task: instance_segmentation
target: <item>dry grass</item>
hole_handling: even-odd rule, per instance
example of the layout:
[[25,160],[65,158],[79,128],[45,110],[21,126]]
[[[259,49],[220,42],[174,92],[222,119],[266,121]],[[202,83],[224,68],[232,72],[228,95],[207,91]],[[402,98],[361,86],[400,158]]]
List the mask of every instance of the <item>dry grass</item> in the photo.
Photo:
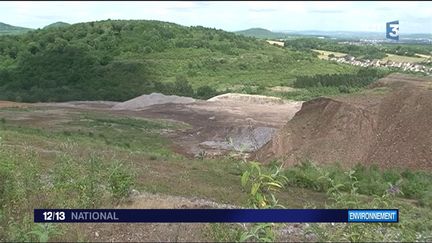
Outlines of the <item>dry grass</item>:
[[313,49],[313,51],[317,52],[319,53],[318,58],[322,59],[327,60],[329,59],[328,55],[332,54],[336,56],[334,57],[341,57],[346,55],[346,53],[335,52],[322,50]]
[[398,55],[390,54],[386,54],[389,55],[381,60],[386,61],[401,62],[418,63],[419,63],[427,60],[427,56],[419,57],[411,57]]

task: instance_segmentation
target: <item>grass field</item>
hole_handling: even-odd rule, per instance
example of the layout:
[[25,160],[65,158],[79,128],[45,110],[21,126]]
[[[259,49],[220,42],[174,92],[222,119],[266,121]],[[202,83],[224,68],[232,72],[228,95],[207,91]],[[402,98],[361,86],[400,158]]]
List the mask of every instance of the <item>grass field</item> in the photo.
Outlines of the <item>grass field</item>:
[[[159,134],[166,132],[187,128],[186,124],[167,121],[118,117],[101,113],[87,112],[55,113],[58,119],[50,119],[49,111],[46,117],[37,117],[46,110],[42,109],[31,109],[22,111],[18,109],[0,109],[1,122],[0,127],[0,204],[0,240],[24,241],[37,240],[36,236],[27,233],[38,228],[37,224],[32,223],[33,208],[100,208],[113,207],[132,189],[153,193],[203,198],[219,202],[245,206],[247,201],[239,183],[240,171],[238,161],[228,157],[217,159],[189,159],[172,151],[170,147],[171,142]],[[304,200],[313,201],[315,197],[319,206],[324,204],[325,194],[305,189],[293,187],[281,195],[281,201],[292,207],[301,207]],[[69,238],[55,236],[55,240],[79,240],[81,236],[76,227],[70,226],[56,228]],[[36,115],[34,122],[28,122],[24,117]],[[290,196],[291,193],[302,196],[294,198]]]
[[[30,232],[40,231],[40,225],[32,223],[33,208],[107,208],[115,206],[133,189],[144,192],[202,198],[242,206],[247,206],[247,194],[243,192],[240,183],[242,167],[239,161],[229,156],[216,159],[189,159],[171,150],[171,141],[161,134],[187,129],[187,124],[163,120],[152,120],[139,117],[127,117],[97,112],[41,108],[11,109],[0,109],[0,204],[0,241],[32,241],[39,240],[38,235]],[[325,184],[321,184],[316,167],[306,166],[285,171],[291,181],[284,190],[277,194],[280,203],[290,208],[323,207],[330,202],[325,191]],[[409,208],[411,214],[401,211],[406,227],[419,232],[431,230],[431,225],[421,223],[432,217],[426,206],[420,206],[414,196],[414,201],[407,201],[401,198],[395,201],[404,208]],[[77,225],[56,225],[44,232],[50,240],[69,241],[86,241],[86,237]],[[343,183],[348,183],[343,171],[335,168],[323,168]],[[223,235],[213,234],[211,240],[222,240]],[[370,173],[366,171],[362,176],[363,182],[369,185],[366,179]],[[369,187],[364,187],[365,193],[364,198],[368,199]],[[378,172],[374,172],[377,179],[385,181]],[[212,230],[221,231],[216,225]],[[419,183],[423,183],[423,177],[419,177]]]
[[346,55],[346,53],[334,52],[331,51],[319,50],[314,49],[312,50],[319,53],[318,57],[321,59],[327,60],[329,59],[328,55],[332,54],[336,57],[341,57]]
[[403,62],[418,63],[426,61],[429,57],[425,55],[422,55],[422,57],[413,57],[403,56],[391,54],[387,54],[387,57],[386,57],[381,60],[385,61],[389,60],[390,61],[399,62]]

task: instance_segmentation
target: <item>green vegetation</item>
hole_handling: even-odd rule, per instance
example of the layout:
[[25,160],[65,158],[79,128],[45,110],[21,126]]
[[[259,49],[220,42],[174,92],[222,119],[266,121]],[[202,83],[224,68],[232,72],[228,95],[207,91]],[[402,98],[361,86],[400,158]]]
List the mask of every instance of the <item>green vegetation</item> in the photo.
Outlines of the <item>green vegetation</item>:
[[[358,165],[353,168],[354,172],[352,175],[356,177],[356,182],[357,192],[364,195],[382,195],[387,192],[391,192],[401,198],[413,199],[417,201],[420,206],[432,207],[432,187],[429,182],[432,178],[432,174],[422,171],[400,170],[393,169],[389,170],[381,170],[376,166],[368,166]],[[347,173],[340,165],[336,164],[328,166],[320,167],[309,161],[307,161],[287,169],[284,174],[288,179],[288,185],[311,189],[322,192],[327,192],[332,186],[329,180],[322,180],[318,178],[324,173],[335,183],[342,186],[339,190],[347,192],[350,187],[351,180]]]
[[[284,207],[278,203],[278,201],[275,197],[274,192],[276,192],[283,188],[286,183],[287,179],[286,177],[280,174],[281,170],[281,167],[274,166],[269,170],[263,170],[258,162],[252,162],[248,163],[246,162],[247,169],[243,173],[241,177],[241,185],[249,193],[249,206],[258,209],[262,209],[280,207]],[[240,242],[244,242],[250,240],[261,242],[275,242],[276,236],[274,231],[275,225],[274,223],[260,223],[258,224],[254,224],[247,230],[242,233],[239,240]]]
[[[120,203],[128,196],[132,189],[149,192],[166,193],[173,195],[202,196],[228,202],[234,197],[227,197],[230,192],[224,190],[231,187],[238,178],[231,174],[226,175],[227,170],[232,174],[236,170],[231,161],[211,160],[189,160],[171,151],[169,141],[160,136],[160,132],[188,128],[184,124],[161,120],[151,120],[140,118],[128,118],[112,116],[92,112],[90,113],[68,114],[69,121],[50,121],[46,127],[5,120],[0,127],[0,241],[60,241],[69,240],[76,241],[82,239],[77,225],[55,225],[49,226],[33,223],[32,214],[34,208],[96,208],[113,207]],[[13,117],[21,115],[16,110],[0,109],[1,117]],[[219,180],[223,174],[226,180]],[[236,190],[240,191],[240,185]],[[196,184],[195,188],[190,190]]]
[[310,51],[314,49],[329,51],[344,53],[355,57],[359,59],[367,59],[371,60],[376,59],[381,59],[386,57],[386,52],[377,47],[378,46],[360,45],[340,44],[335,41],[331,40],[312,38],[300,38],[286,41],[284,46],[295,50]]
[[385,224],[381,223],[373,224],[368,223],[350,224],[343,223],[329,224],[314,224],[309,227],[309,231],[315,234],[320,241],[339,241],[362,242],[377,242],[406,241],[410,242],[419,241],[430,241],[432,238],[432,225],[429,220],[420,220],[417,215],[424,214],[423,217],[427,218],[431,216],[430,211],[420,208],[414,207],[408,203],[397,200],[396,196],[399,192],[391,187],[386,191],[381,194],[375,194],[370,198],[364,198],[359,193],[359,182],[356,175],[357,171],[354,169],[344,173],[347,178],[347,184],[339,184],[337,180],[331,178],[328,172],[320,171],[321,176],[315,179],[327,181],[329,185],[327,192],[331,201],[327,208],[399,208],[400,216],[401,219],[398,224]]
[[[414,207],[411,202],[400,199],[412,194],[412,188],[428,193],[432,192],[432,187],[426,183],[432,179],[432,174],[421,172],[414,172],[407,170],[400,172],[393,170],[380,170],[374,166],[369,167],[358,165],[350,170],[343,169],[337,164],[326,166],[318,166],[308,161],[282,171],[285,176],[279,175],[280,170],[273,162],[268,168],[253,162],[248,166],[241,178],[241,183],[244,187],[249,184],[248,190],[250,197],[250,201],[255,208],[274,207],[278,201],[271,190],[280,189],[285,185],[304,187],[327,193],[329,200],[324,207],[329,208],[348,208],[352,209],[361,208],[399,208],[401,220],[398,224],[344,224],[340,223],[330,224],[313,224],[305,227],[305,235],[312,233],[318,241],[380,242],[385,241],[428,241],[432,239],[432,223],[423,221],[432,215],[427,207],[421,204]],[[262,223],[253,225],[249,228],[232,227],[224,230],[230,237],[236,236],[235,232],[244,232],[239,236],[241,242],[248,240],[263,242],[271,242],[277,240],[275,230],[283,224]],[[271,202],[267,202],[263,194],[268,194]],[[310,201],[305,207],[316,207]],[[219,232],[221,228],[217,228],[214,232]],[[265,186],[272,187],[265,190]],[[425,200],[431,202],[430,197]],[[220,233],[218,235],[227,236]]]
[[[375,235],[390,237],[390,232],[402,232],[403,237],[394,240],[417,240],[430,241],[428,234],[432,228],[428,220],[432,216],[430,212],[431,190],[430,181],[432,177],[430,173],[417,171],[381,170],[375,167],[355,166],[353,174],[339,166],[316,166],[311,163],[305,163],[284,169],[270,165],[246,164],[231,156],[215,159],[189,159],[173,152],[169,141],[159,135],[163,132],[188,128],[185,124],[161,120],[152,120],[136,117],[129,118],[93,112],[81,112],[65,113],[57,119],[52,119],[39,123],[28,123],[24,120],[12,120],[12,118],[28,115],[29,112],[42,112],[36,108],[21,112],[15,109],[0,109],[0,117],[5,118],[0,127],[0,241],[71,241],[86,240],[78,225],[44,225],[32,223],[33,208],[105,208],[120,205],[132,190],[210,199],[218,202],[260,208],[281,205],[292,208],[305,207],[305,200],[309,206],[324,207],[340,207],[354,199],[356,203],[350,206],[359,208],[380,206],[378,199],[387,192],[392,194],[384,197],[385,202],[395,203],[387,204],[401,209],[401,228],[386,228],[387,232]],[[205,237],[219,241],[278,239],[279,224],[240,225],[236,224],[213,224],[206,228]],[[334,226],[322,225],[309,229],[322,241],[331,239],[374,240],[370,235],[380,229],[381,225],[371,224],[339,225]],[[363,237],[355,236],[361,230],[367,232]],[[351,194],[354,177],[356,194]],[[337,195],[331,193],[336,185],[338,190]]]
[[305,101],[324,96],[335,96],[343,94],[361,92],[365,90],[365,87],[378,79],[386,75],[389,72],[385,70],[372,69],[366,68],[368,69],[359,69],[356,73],[344,74],[317,75],[309,76],[300,76],[291,84],[296,89],[286,92],[263,92],[267,94],[280,97],[286,99],[302,101]]
[[417,54],[431,55],[432,51],[432,47],[430,45],[412,44],[393,44],[371,45],[364,45],[345,44],[339,43],[335,40],[331,40],[312,38],[299,38],[285,41],[285,47],[296,50],[309,51],[315,49],[335,52],[344,53],[355,57],[359,59],[367,59],[371,60],[376,59],[381,59],[387,57],[386,53],[404,56],[413,57],[417,57],[416,53]]
[[[286,92],[282,92],[274,93],[274,96],[277,96],[285,99],[299,101],[307,101],[316,98],[324,96],[332,96],[341,94],[341,93],[338,87],[310,87],[302,89],[297,89],[293,91]],[[351,88],[349,92],[354,92],[359,91],[356,89]]]
[[417,55],[416,54],[432,55],[432,48],[430,44],[402,44],[404,45],[396,44],[383,44],[382,49],[384,51],[387,53],[412,57],[416,57]]
[[[128,21],[119,21],[110,20],[76,24],[59,28],[51,28],[35,30],[19,36],[0,36],[0,99],[5,100],[34,102],[39,101],[98,100],[108,100],[121,101],[152,92],[163,92],[173,94],[191,94],[190,88],[182,89],[190,84],[194,91],[195,97],[207,97],[215,91],[220,92],[235,85],[261,85],[266,86],[287,85],[298,76],[319,74],[350,73],[358,69],[351,66],[332,63],[317,59],[315,54],[278,48],[254,39],[219,30],[201,27],[186,27],[167,22],[134,20]],[[179,79],[183,87],[174,87]]]
[[360,69],[357,73],[351,74],[340,74],[322,75],[306,76],[298,77],[294,83],[293,82],[293,87],[298,88],[321,87],[336,87],[355,88],[359,88],[364,87],[370,84],[380,78],[385,76],[386,72],[380,71],[376,69]]
[[3,35],[16,35],[25,33],[30,31],[33,29],[27,28],[14,26],[3,23],[0,22],[0,36]]

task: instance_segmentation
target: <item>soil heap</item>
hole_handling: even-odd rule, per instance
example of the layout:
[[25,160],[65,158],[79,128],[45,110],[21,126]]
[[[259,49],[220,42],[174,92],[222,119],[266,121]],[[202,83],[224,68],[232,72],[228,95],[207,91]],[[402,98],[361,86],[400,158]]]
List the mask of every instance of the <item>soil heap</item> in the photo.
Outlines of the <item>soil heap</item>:
[[389,87],[389,91],[379,97],[368,91],[361,95],[347,96],[340,98],[319,98],[303,103],[301,110],[263,147],[253,156],[258,160],[267,162],[273,159],[280,159],[287,165],[294,164],[306,159],[312,160],[316,163],[327,163],[340,162],[344,167],[349,167],[358,163],[365,164],[376,164],[382,168],[404,168],[432,170],[432,78],[423,78],[409,75],[393,74],[376,82],[372,87]]

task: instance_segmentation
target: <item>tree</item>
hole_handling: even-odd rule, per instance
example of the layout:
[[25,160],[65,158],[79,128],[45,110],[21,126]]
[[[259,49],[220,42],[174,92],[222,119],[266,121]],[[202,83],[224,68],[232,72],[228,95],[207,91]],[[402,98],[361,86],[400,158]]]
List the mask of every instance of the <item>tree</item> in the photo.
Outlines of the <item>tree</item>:
[[208,99],[217,95],[218,95],[218,92],[213,88],[207,85],[203,86],[202,86],[197,89],[195,97],[201,99]]
[[181,96],[185,96],[190,97],[194,96],[194,91],[192,87],[189,83],[185,76],[181,75],[179,75],[178,77],[177,75],[174,85],[175,94]]

